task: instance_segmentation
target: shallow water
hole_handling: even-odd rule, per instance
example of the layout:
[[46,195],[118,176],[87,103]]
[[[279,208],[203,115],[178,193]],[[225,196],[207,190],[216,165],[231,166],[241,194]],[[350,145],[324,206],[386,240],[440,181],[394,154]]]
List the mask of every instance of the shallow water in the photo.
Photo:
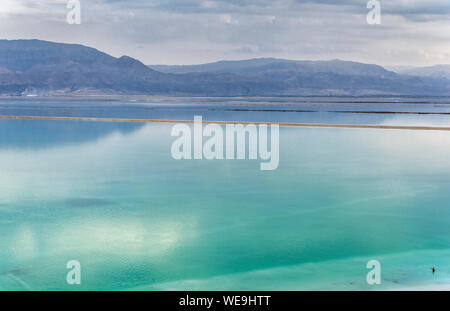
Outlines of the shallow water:
[[204,120],[215,121],[219,120],[228,121],[275,122],[320,123],[355,124],[370,124],[432,126],[450,126],[450,98],[313,98],[192,98],[129,96],[127,97],[62,97],[0,98],[0,115],[31,116],[76,117],[121,118],[144,119],[193,120],[195,115],[202,115]]
[[[280,165],[276,171],[259,171],[259,160],[175,161],[170,154],[172,124],[141,124],[69,121],[0,120],[0,289],[12,290],[169,289],[246,290],[316,289],[325,290],[378,290],[414,286],[450,284],[450,131],[418,131],[306,128],[280,127]],[[82,286],[69,286],[66,282],[66,262],[74,259],[80,261],[82,268]],[[383,284],[370,287],[366,282],[366,262],[373,259],[381,262]],[[433,276],[430,269],[437,266],[437,273]]]

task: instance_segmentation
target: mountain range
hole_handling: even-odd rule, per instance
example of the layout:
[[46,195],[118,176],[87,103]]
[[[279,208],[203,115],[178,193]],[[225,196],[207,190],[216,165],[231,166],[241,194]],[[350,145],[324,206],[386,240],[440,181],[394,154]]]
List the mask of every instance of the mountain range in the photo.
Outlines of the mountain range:
[[341,95],[352,96],[372,95],[450,96],[450,79],[448,66],[440,66],[425,68],[406,68],[391,71],[377,65],[338,60],[322,61],[298,61],[270,58],[265,58],[237,61],[223,61],[201,65],[179,66],[169,66],[159,65],[147,66],[137,60],[127,56],[116,58],[93,48],[75,44],[66,44],[35,40],[0,40],[0,94],[5,95],[129,94],[167,95],[182,96],[335,96]]
[[417,76],[432,77],[450,79],[450,65],[434,65],[436,66],[420,67],[402,67],[392,68],[391,70],[404,75]]

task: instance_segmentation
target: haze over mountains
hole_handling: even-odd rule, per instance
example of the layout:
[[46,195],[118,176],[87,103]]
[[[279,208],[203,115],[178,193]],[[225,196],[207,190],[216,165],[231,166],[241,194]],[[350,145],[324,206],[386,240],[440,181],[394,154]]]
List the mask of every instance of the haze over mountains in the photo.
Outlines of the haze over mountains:
[[393,68],[392,70],[400,74],[408,75],[413,76],[421,76],[428,77],[443,78],[450,79],[450,65],[434,65],[436,66],[421,67]]
[[162,72],[179,74],[182,73],[205,72],[216,73],[229,73],[245,75],[267,72],[294,72],[307,74],[324,73],[332,73],[345,75],[382,76],[392,76],[392,72],[386,71],[383,67],[375,65],[371,65],[353,62],[347,62],[339,60],[323,61],[299,61],[271,58],[260,58],[256,59],[236,61],[222,61],[199,65],[173,66],[162,65],[148,66],[151,68]]
[[321,95],[348,95],[352,96],[371,95],[450,96],[450,79],[446,67],[396,73],[379,66],[338,60],[324,61],[296,61],[268,58],[255,59],[239,61],[223,61],[209,64],[186,66],[147,66],[137,60],[127,56],[116,58],[92,48],[79,45],[64,44],[35,40],[0,40],[0,94],[5,95],[124,94],[174,95],[197,96],[298,96]]

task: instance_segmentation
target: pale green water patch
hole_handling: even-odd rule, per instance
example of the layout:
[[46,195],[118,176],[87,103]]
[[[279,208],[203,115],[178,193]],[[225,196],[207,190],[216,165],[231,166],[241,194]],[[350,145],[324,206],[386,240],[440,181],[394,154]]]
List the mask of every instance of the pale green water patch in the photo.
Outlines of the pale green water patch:
[[[65,135],[58,134],[58,143],[49,144],[55,127],[74,126],[68,121],[21,121],[22,126],[52,123],[41,147],[28,148],[25,137],[22,145],[0,145],[0,289],[7,289],[177,289],[299,289],[373,289],[364,284],[367,260],[376,259],[381,261],[385,288],[446,282],[449,275],[448,264],[450,240],[450,132],[298,128],[280,128],[280,164],[278,170],[265,172],[259,170],[259,161],[176,161],[171,156],[171,124],[148,124],[139,128],[123,122],[90,139],[86,132],[67,131]],[[83,270],[83,280],[80,288],[66,285],[66,262],[72,259],[80,260]],[[439,269],[436,278],[431,280],[429,268],[434,265]]]

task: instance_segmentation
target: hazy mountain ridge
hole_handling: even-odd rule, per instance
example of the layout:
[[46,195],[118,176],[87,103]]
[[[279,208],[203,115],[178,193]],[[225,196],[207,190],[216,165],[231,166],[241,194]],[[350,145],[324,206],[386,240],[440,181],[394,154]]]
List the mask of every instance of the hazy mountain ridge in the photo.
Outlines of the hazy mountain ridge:
[[129,57],[116,58],[92,48],[78,45],[61,44],[36,40],[16,40],[12,41],[0,40],[0,91],[23,92],[32,89],[43,91],[49,91],[66,89],[70,92],[82,88],[104,90],[108,92],[116,92],[139,91],[152,81],[158,81],[164,74],[149,69],[142,63]]
[[395,72],[405,75],[419,76],[430,77],[450,79],[450,64],[442,64],[438,65],[423,67],[401,68],[396,69]]
[[0,94],[21,95],[36,94],[41,95],[64,94],[140,94],[163,95],[215,96],[339,95],[450,95],[449,79],[438,77],[420,77],[398,74],[387,70],[380,66],[339,60],[325,61],[295,61],[270,58],[266,58],[238,61],[225,61],[202,65],[184,66],[151,66],[152,69],[137,60],[127,56],[116,58],[93,48],[72,44],[64,44],[35,40],[0,40]]
[[222,61],[199,65],[174,66],[160,65],[148,66],[151,68],[166,73],[176,73],[174,74],[199,72],[220,73],[247,74],[276,71],[310,73],[332,73],[344,75],[381,75],[392,76],[396,74],[389,71],[380,66],[340,60],[322,61],[299,61],[270,58],[255,59],[235,61]]

